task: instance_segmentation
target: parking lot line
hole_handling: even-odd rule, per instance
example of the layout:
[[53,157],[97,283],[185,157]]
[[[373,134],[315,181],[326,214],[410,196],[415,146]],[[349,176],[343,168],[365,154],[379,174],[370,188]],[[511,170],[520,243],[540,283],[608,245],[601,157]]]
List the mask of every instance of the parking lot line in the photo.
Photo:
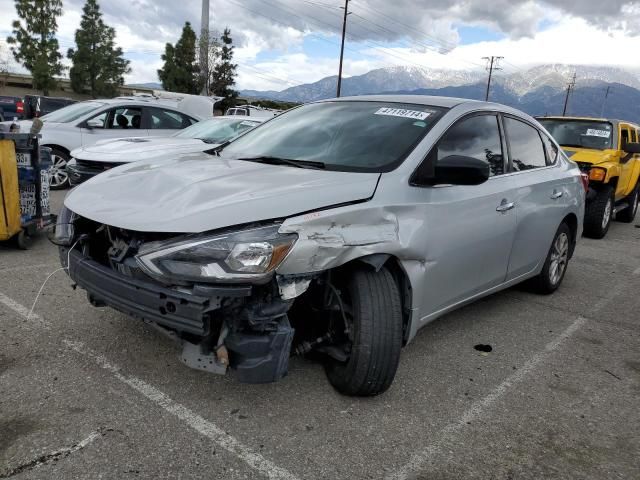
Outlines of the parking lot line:
[[[268,478],[276,480],[297,480],[296,476],[257,453],[217,426],[171,398],[153,386],[136,377],[123,375],[120,367],[110,362],[103,356],[93,351],[82,342],[63,339],[63,344],[68,348],[90,359],[100,367],[111,373],[114,378],[127,385],[152,402],[167,412],[175,416],[192,429],[211,440],[219,446],[237,457],[248,465]],[[30,313],[28,308],[0,292],[0,303],[12,310],[25,319],[37,322],[46,329],[52,325],[39,315]]]
[[521,382],[539,365],[543,362],[569,338],[585,324],[587,320],[580,316],[565,330],[553,340],[546,345],[544,349],[529,360],[523,366],[497,386],[493,391],[475,403],[456,421],[443,428],[439,434],[439,440],[435,441],[424,449],[413,455],[409,461],[399,470],[387,476],[386,480],[405,480],[417,472],[426,464],[428,460],[439,452],[449,437],[457,433],[463,428],[483,415],[485,410],[493,405],[512,387]]

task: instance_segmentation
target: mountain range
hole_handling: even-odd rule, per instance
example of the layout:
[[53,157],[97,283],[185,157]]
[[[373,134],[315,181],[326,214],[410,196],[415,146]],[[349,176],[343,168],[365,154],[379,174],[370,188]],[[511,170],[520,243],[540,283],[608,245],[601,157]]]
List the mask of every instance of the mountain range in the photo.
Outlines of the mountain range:
[[[491,100],[518,108],[532,115],[561,114],[564,104],[567,84],[576,73],[576,85],[572,92],[568,107],[568,114],[584,116],[600,116],[608,86],[609,90],[604,111],[606,117],[621,118],[640,123],[640,72],[616,67],[581,66],[557,64],[550,64],[519,70],[508,75],[498,71],[492,80]],[[373,70],[363,75],[344,78],[342,85],[342,96],[387,93],[449,96],[484,100],[486,85],[486,72],[432,69],[413,67],[391,67]],[[249,90],[241,91],[241,95],[246,97],[302,103],[334,97],[338,76],[330,76],[313,83],[296,86],[280,91],[263,91]]]

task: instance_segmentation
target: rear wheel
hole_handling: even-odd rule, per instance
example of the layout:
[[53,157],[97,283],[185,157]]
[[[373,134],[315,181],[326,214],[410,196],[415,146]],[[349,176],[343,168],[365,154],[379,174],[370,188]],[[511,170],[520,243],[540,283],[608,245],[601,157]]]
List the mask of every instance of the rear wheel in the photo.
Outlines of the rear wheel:
[[572,234],[569,227],[566,223],[562,223],[555,234],[553,241],[542,270],[540,274],[532,279],[532,284],[536,291],[543,294],[550,294],[554,292],[558,289],[564,278],[568,264],[570,255],[572,240]]
[[612,219],[614,208],[614,189],[609,185],[605,186],[597,193],[595,198],[587,207],[584,224],[584,235],[591,238],[599,239],[603,238],[608,232]]
[[69,160],[69,154],[64,151],[55,148],[51,148],[51,155],[52,163],[50,179],[50,188],[53,190],[59,190],[68,188],[70,184],[68,174],[66,170],[66,166]]
[[630,223],[634,221],[638,208],[638,204],[640,193],[640,181],[635,187],[632,193],[624,200],[629,204],[626,208],[616,215],[616,220],[626,223]]
[[400,295],[398,286],[390,271],[384,268],[376,272],[368,269],[359,269],[353,272],[346,287],[346,291],[340,293],[341,302],[344,306],[348,348],[348,358],[342,362],[331,358],[326,365],[327,376],[331,384],[342,394],[357,396],[371,396],[385,392],[390,386],[396,374],[402,345],[402,315]]

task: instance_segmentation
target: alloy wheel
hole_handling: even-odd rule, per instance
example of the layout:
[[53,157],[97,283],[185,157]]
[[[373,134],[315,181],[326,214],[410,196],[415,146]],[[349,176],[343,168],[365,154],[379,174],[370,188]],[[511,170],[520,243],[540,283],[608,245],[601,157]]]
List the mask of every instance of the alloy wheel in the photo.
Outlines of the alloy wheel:
[[553,250],[551,254],[551,261],[549,271],[549,276],[550,282],[554,285],[558,284],[562,278],[568,262],[569,246],[569,239],[566,233],[561,233],[556,239],[553,246]]
[[53,164],[50,170],[50,185],[55,188],[64,185],[68,180],[68,175],[66,171],[67,159],[63,158],[62,156],[53,154],[52,156],[52,162]]

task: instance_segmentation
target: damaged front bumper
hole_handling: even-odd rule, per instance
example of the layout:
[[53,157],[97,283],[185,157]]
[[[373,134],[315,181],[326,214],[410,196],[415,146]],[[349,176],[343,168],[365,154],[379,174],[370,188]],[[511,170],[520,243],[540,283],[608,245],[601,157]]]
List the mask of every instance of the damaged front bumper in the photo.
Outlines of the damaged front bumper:
[[[109,306],[132,317],[154,324],[170,332],[176,332],[182,340],[184,349],[180,359],[190,367],[224,374],[227,364],[234,370],[239,381],[250,383],[266,383],[279,380],[287,374],[289,358],[294,331],[289,324],[287,313],[290,305],[283,300],[266,303],[258,301],[251,286],[196,286],[190,291],[180,291],[112,269],[95,261],[77,249],[70,251],[65,247],[60,247],[60,257],[64,266],[68,263],[68,274],[75,284],[86,291],[90,302],[95,306]],[[224,348],[223,359],[217,354]]]

